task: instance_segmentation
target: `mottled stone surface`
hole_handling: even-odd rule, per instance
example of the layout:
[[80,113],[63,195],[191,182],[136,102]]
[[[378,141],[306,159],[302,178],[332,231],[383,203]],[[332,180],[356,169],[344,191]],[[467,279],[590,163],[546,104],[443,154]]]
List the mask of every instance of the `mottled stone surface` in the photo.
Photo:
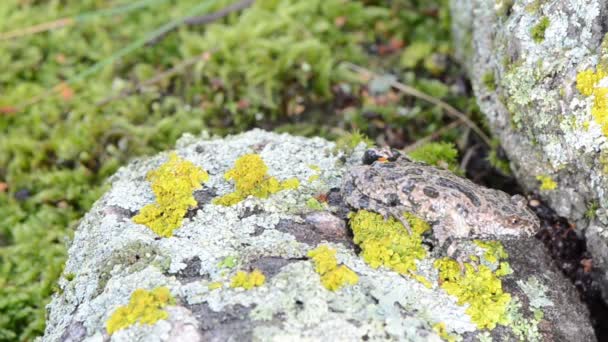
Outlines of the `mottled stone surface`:
[[[608,2],[601,0],[451,0],[453,20],[453,33],[457,55],[467,68],[478,102],[511,161],[516,176],[527,190],[539,192],[559,214],[576,223],[580,233],[587,235],[589,249],[594,254],[594,266],[608,265],[608,244],[606,211],[608,207],[608,141],[599,122],[593,116],[591,110],[594,104],[594,96],[584,96],[576,87],[576,75],[585,70],[596,71],[599,64],[605,65],[608,60]],[[554,190],[542,190],[537,176],[548,176],[558,184]],[[597,87],[608,87],[608,78],[598,82]],[[608,294],[608,281],[604,281],[605,294]],[[600,218],[592,223],[594,217]]]
[[[532,239],[505,241],[505,248],[512,256],[508,260],[514,273],[503,278],[503,286],[520,306],[513,306],[512,316],[518,320],[490,331],[479,331],[466,313],[467,305],[460,305],[438,285],[434,259],[445,256],[444,248],[434,247],[432,236],[428,242],[428,256],[418,262],[418,274],[430,281],[430,288],[411,278],[383,268],[373,269],[359,257],[346,222],[345,208],[337,191],[347,169],[360,163],[364,147],[360,146],[353,153],[335,152],[335,144],[317,138],[311,139],[254,131],[222,139],[183,137],[175,150],[180,156],[207,170],[211,178],[196,197],[199,204],[170,238],[160,238],[147,227],[132,222],[132,215],[155,198],[144,175],[165,161],[167,154],[134,161],[111,178],[112,187],[95,205],[81,222],[71,246],[59,292],[48,307],[49,314],[44,341],[293,341],[338,341],[382,340],[441,341],[433,326],[442,322],[449,333],[461,335],[466,340],[492,336],[497,341],[515,340],[515,328],[546,341],[594,341],[586,310],[578,300],[571,284],[552,266],[539,241]],[[234,186],[222,177],[240,155],[259,153],[269,168],[268,173],[281,180],[297,177],[301,183],[297,189],[282,191],[264,199],[250,197],[232,207],[215,206],[209,198],[231,192]],[[177,302],[167,308],[168,318],[151,325],[134,325],[109,335],[105,327],[106,321],[118,307],[126,304],[135,289],[150,289],[167,286]],[[336,250],[338,262],[353,270],[359,277],[359,283],[332,292],[323,287],[307,252],[320,244],[326,244]],[[260,269],[266,277],[265,285],[249,290],[230,288],[230,278],[239,270],[247,270]],[[327,210],[315,211],[306,205],[307,200],[320,194],[329,194]],[[461,253],[482,257],[484,251],[471,242],[461,241]],[[535,311],[542,312],[542,319],[532,320]],[[211,283],[223,285],[218,289],[209,289]],[[318,180],[309,180],[311,175],[319,175]],[[233,262],[224,262],[228,256]]]

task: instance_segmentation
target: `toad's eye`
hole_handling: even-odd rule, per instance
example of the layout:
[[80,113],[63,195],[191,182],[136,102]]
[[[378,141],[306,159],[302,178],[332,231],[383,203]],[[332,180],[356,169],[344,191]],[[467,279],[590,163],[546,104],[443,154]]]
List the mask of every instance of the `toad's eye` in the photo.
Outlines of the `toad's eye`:
[[512,217],[514,218],[510,218],[509,221],[512,225],[516,225],[520,223],[520,220],[518,218]]

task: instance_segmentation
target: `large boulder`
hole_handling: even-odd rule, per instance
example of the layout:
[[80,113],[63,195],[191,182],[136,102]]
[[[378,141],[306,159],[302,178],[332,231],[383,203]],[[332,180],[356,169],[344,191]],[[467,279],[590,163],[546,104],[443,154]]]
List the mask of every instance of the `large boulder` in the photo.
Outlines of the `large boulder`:
[[[83,219],[76,232],[59,290],[50,304],[44,341],[178,341],[305,340],[316,341],[405,340],[428,341],[453,340],[459,335],[466,340],[595,341],[586,310],[573,287],[552,264],[539,241],[532,238],[498,241],[455,241],[457,261],[450,259],[429,230],[423,234],[426,223],[418,219],[411,236],[403,230],[380,239],[354,237],[349,225],[356,225],[355,234],[372,226],[388,231],[400,225],[368,211],[349,215],[339,192],[344,172],[362,161],[363,144],[350,151],[338,151],[335,144],[318,138],[311,139],[275,134],[257,130],[228,138],[182,137],[174,153],[134,161],[111,178],[112,187]],[[373,245],[390,254],[388,259],[375,258]],[[401,242],[407,243],[408,248],[399,248]],[[177,220],[172,214],[181,211]]]
[[520,182],[529,191],[538,191],[560,215],[568,218],[577,225],[579,232],[586,235],[589,249],[594,257],[594,266],[604,269],[604,294],[608,294],[608,156],[608,2],[600,0],[451,0],[451,10],[453,17],[453,32],[457,54],[467,68],[478,102],[494,133],[499,139],[511,162],[512,169]]

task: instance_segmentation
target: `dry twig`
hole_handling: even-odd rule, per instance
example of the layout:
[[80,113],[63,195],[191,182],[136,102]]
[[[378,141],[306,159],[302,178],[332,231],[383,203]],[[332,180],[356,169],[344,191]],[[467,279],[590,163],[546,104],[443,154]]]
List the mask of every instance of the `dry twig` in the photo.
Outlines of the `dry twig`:
[[[476,133],[484,142],[487,146],[491,146],[491,141],[489,137],[472,121],[464,114],[449,104],[439,99],[435,98],[412,87],[397,81],[391,81],[389,85],[405,94],[416,97],[442,108],[447,114],[457,119],[463,123]],[[360,74],[366,77],[378,77],[379,75],[368,69],[349,62],[343,62],[344,65],[351,70]]]
[[427,143],[439,138],[443,134],[446,132],[463,124],[462,120],[456,120],[429,135],[424,137],[409,145],[404,147],[402,150],[403,152],[408,153]]
[[8,40],[51,30],[65,27],[74,24],[75,20],[72,18],[63,18],[60,19],[36,25],[22,29],[13,30],[8,32],[0,33],[0,41]]
[[73,25],[77,23],[84,23],[94,18],[121,15],[166,1],[168,0],[140,0],[137,1],[118,6],[87,12],[71,17],[62,18],[24,28],[17,29],[12,31],[0,33],[0,41],[8,40],[53,30]]
[[110,102],[119,99],[129,96],[140,91],[144,88],[152,85],[161,81],[165,79],[173,76],[179,73],[184,69],[188,67],[193,65],[199,61],[206,60],[210,57],[209,53],[203,53],[203,54],[187,59],[179,63],[173,67],[150,78],[136,85],[132,88],[123,90],[117,94],[109,96],[101,100],[96,104],[99,106],[104,106]]

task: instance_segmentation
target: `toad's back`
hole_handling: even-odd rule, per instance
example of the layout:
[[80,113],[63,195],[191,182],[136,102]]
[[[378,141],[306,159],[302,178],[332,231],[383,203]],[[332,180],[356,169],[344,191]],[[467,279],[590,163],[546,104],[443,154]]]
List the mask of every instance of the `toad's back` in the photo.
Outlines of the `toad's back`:
[[371,165],[357,166],[348,171],[344,179],[343,192],[346,203],[356,209],[365,209],[378,212],[385,212],[388,207],[413,213],[432,223],[437,224],[449,235],[455,235],[460,237],[498,235],[531,235],[539,228],[538,219],[526,206],[525,199],[518,195],[511,197],[504,192],[480,186],[449,171],[421,163],[401,161],[399,163],[391,162],[375,162]]

